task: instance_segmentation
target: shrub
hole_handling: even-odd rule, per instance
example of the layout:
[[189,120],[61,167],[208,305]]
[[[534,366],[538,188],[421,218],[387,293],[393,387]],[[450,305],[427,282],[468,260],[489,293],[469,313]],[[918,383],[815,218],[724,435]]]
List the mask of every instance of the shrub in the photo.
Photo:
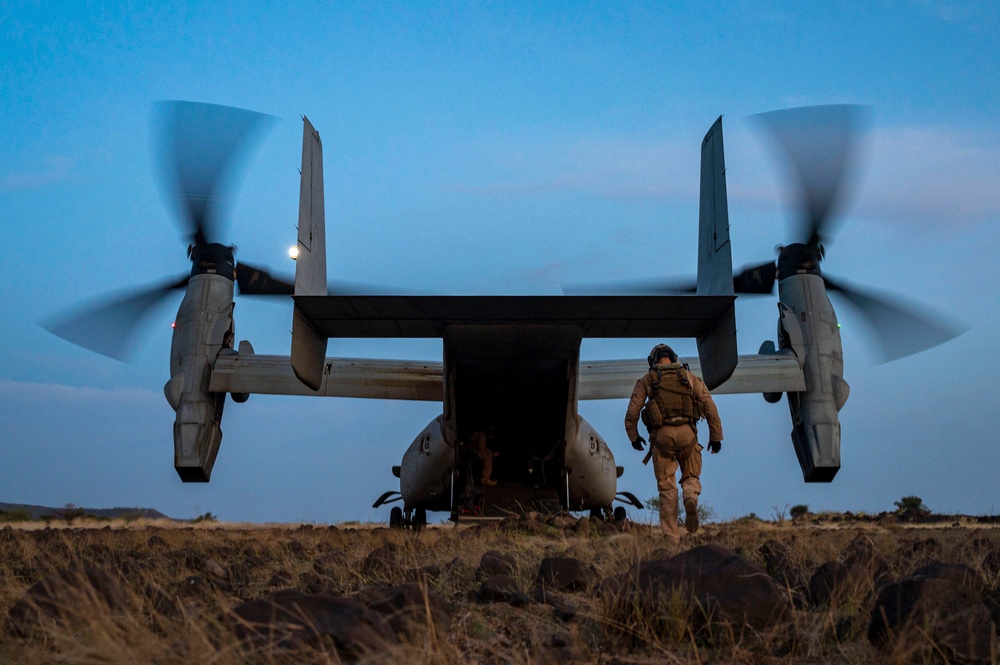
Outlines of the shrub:
[[85,510],[72,503],[68,503],[61,509],[56,510],[55,513],[56,517],[65,521],[69,524],[72,524],[75,520],[86,516]]
[[807,505],[800,504],[792,506],[790,510],[790,515],[793,520],[797,520],[803,518],[809,514],[809,509]]
[[21,508],[17,509],[7,510],[0,510],[0,522],[24,522],[33,520],[31,511]]

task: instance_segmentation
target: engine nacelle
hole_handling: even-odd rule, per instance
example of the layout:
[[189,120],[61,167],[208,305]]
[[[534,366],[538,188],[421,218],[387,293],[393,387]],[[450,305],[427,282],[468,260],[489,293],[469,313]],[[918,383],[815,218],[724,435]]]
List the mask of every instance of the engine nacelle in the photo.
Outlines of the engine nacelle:
[[798,358],[803,371],[806,387],[805,392],[791,392],[787,394],[793,426],[791,437],[806,482],[830,482],[840,468],[840,445],[841,433],[838,413],[849,397],[849,386],[843,378],[843,355],[838,322],[821,276],[809,273],[789,275],[779,282],[779,309],[778,336],[779,348],[792,350]]
[[604,440],[593,427],[582,416],[577,416],[576,435],[568,440],[565,455],[565,470],[568,478],[566,489],[568,496],[567,509],[574,510],[602,509],[611,506],[615,498],[617,489],[617,471],[613,454]]
[[234,339],[233,308],[234,287],[232,277],[212,272],[192,275],[175,321],[171,349],[170,378],[164,389],[168,401],[176,413],[174,428],[175,468],[183,482],[205,482],[209,481],[222,438],[221,421],[226,394],[208,392],[212,368],[221,349],[232,348]]
[[442,414],[430,422],[417,436],[404,453],[399,473],[400,489],[405,507],[443,511],[451,509],[452,482],[455,462],[455,450],[453,445],[447,441],[444,432],[444,418]]

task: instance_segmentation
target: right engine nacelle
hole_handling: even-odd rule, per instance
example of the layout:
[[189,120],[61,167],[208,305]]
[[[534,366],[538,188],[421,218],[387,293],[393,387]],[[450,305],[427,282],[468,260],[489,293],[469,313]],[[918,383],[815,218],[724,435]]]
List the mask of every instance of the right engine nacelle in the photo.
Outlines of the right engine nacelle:
[[798,358],[803,371],[806,387],[805,392],[791,392],[787,394],[793,426],[791,436],[805,482],[830,482],[839,470],[841,430],[838,413],[849,396],[849,386],[843,378],[843,357],[838,320],[828,297],[822,276],[807,273],[788,276],[779,283],[779,313],[778,334],[780,348],[792,350]]

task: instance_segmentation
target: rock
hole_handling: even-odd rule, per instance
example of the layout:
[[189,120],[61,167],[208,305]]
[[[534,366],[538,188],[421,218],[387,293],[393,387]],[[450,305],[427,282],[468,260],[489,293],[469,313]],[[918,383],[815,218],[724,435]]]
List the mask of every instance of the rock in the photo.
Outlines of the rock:
[[242,604],[232,609],[228,617],[235,634],[242,640],[248,641],[259,647],[299,648],[305,646],[319,647],[323,644],[332,644],[342,658],[356,659],[368,654],[381,651],[397,642],[392,630],[380,615],[355,601],[324,594],[305,594],[293,589],[285,589]]
[[292,582],[292,575],[286,569],[278,569],[272,576],[267,583],[267,586],[272,587],[288,587]]
[[590,530],[590,520],[588,516],[581,516],[573,527],[573,532],[579,535],[584,535],[589,534]]
[[808,587],[810,600],[817,606],[841,599],[855,589],[858,581],[848,566],[838,561],[831,561],[823,564],[818,568],[809,581]]
[[335,576],[338,571],[346,568],[348,561],[347,555],[342,550],[335,550],[318,557],[313,563],[313,568],[316,573],[322,575],[329,577]]
[[393,543],[389,543],[370,552],[366,558],[362,566],[362,570],[364,574],[386,575],[397,569],[398,546]]
[[202,554],[190,548],[184,547],[172,554],[170,558],[175,559],[179,558],[183,560],[186,567],[190,570],[196,572],[200,572],[203,568],[204,558]]
[[990,612],[981,599],[986,588],[982,578],[968,566],[935,562],[894,584],[889,585],[879,593],[868,629],[868,639],[876,646],[902,654],[908,659],[917,659],[922,655],[930,657],[941,655],[951,661],[989,661],[992,630]]
[[849,543],[844,552],[844,562],[849,568],[858,567],[869,567],[875,558],[875,553],[874,542],[866,535],[862,531],[858,531],[854,539]]
[[193,575],[185,578],[176,584],[176,591],[178,595],[186,597],[196,597],[206,595],[209,591],[210,587],[207,581],[201,576],[197,575]]
[[119,612],[127,608],[125,595],[117,579],[102,569],[85,565],[66,569],[45,577],[29,588],[23,597],[12,606],[8,615],[9,623],[16,633],[24,635],[45,618],[66,622],[76,620],[89,621],[96,610]]
[[799,578],[792,565],[787,545],[776,540],[772,539],[766,541],[759,547],[758,551],[763,558],[766,572],[781,586],[786,587],[798,586]]
[[573,619],[578,615],[578,610],[574,602],[565,595],[552,592],[540,586],[535,588],[535,601],[542,604],[553,606],[556,617],[563,621],[568,621]]
[[982,576],[976,571],[965,564],[945,563],[934,561],[914,571],[912,577],[920,577],[940,580],[956,586],[967,586],[976,593],[982,595],[988,591],[988,587]]
[[213,559],[207,559],[204,563],[204,569],[206,574],[214,581],[227,582],[230,578],[230,572],[219,562]]
[[432,629],[427,622],[431,620],[438,635],[445,635],[449,629],[454,611],[449,602],[433,589],[415,582],[408,582],[388,591],[367,603],[368,608],[383,616],[397,635],[402,635],[411,639],[425,635]]
[[509,602],[522,593],[516,581],[509,575],[500,574],[492,576],[484,580],[475,596],[475,600],[482,603]]
[[689,618],[696,628],[720,624],[729,624],[740,631],[744,625],[760,632],[785,623],[789,614],[789,604],[770,576],[731,551],[713,544],[691,549],[668,559],[643,562],[630,572],[605,580],[600,587],[600,593],[614,602],[622,616],[616,619],[628,622],[631,611],[641,611],[645,620],[668,615],[679,594],[686,602]]
[[327,578],[310,571],[306,571],[300,574],[299,579],[300,587],[305,589],[309,593],[322,593],[328,591]]
[[577,519],[569,515],[554,515],[547,520],[546,524],[555,528],[563,530],[571,530],[577,525]]
[[941,543],[935,538],[930,537],[920,540],[914,541],[912,545],[912,553],[938,554],[941,549]]
[[1000,588],[987,594],[983,598],[983,602],[989,613],[993,622],[997,634],[1000,635]]
[[476,572],[477,579],[483,579],[499,575],[513,575],[518,567],[514,557],[498,550],[489,550],[482,556]]
[[877,583],[887,578],[889,571],[888,563],[875,552],[874,543],[864,532],[860,531],[844,550],[844,562],[830,561],[820,566],[813,575],[808,585],[810,600],[816,605],[822,605],[829,602],[840,600],[873,583]]
[[985,555],[982,561],[982,568],[987,574],[994,575],[1000,574],[1000,548],[994,548]]
[[563,591],[585,591],[590,584],[592,575],[581,560],[569,557],[550,557],[542,560],[536,578],[536,585],[546,590]]
[[425,583],[429,581],[437,580],[441,575],[441,567],[435,564],[431,564],[417,568],[412,568],[406,571],[405,578],[409,581],[421,582]]
[[150,583],[144,587],[144,595],[152,608],[155,612],[170,618],[177,618],[181,616],[180,604],[179,604],[176,596],[169,593],[157,585]]
[[167,543],[161,536],[154,534],[147,540],[146,544],[150,549],[161,550],[168,549],[169,547]]

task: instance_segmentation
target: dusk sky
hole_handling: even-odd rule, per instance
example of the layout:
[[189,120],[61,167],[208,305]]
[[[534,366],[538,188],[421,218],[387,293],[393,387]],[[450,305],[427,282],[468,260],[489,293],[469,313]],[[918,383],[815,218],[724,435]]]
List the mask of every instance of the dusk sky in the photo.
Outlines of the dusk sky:
[[[169,98],[244,107],[277,117],[246,163],[233,196],[226,236],[240,258],[292,275],[287,249],[296,241],[302,114],[323,137],[329,277],[444,294],[559,294],[561,284],[648,277],[685,277],[696,273],[699,159],[702,136],[723,115],[734,266],[768,260],[789,237],[793,215],[784,171],[750,115],[788,107],[839,102],[866,105],[870,125],[853,200],[843,211],[823,271],[922,304],[969,330],[944,346],[880,365],[868,329],[837,299],[850,397],[841,414],[843,468],[831,484],[805,485],[795,457],[786,402],[767,404],[759,394],[717,397],[726,435],[722,453],[705,458],[703,501],[723,520],[754,512],[766,518],[797,503],[819,510],[882,511],[904,496],[919,495],[935,513],[1000,513],[1000,358],[996,252],[1000,243],[1000,9],[994,2],[875,1],[870,2],[506,3],[0,3],[0,229],[3,250],[0,385],[0,502],[94,507],[143,506],[183,519],[207,512],[232,521],[385,521],[389,510],[369,508],[381,492],[399,487],[390,471],[414,436],[441,411],[438,403],[262,396],[225,407],[224,437],[211,484],[184,485],[173,470],[172,412],[161,390],[169,375],[170,330],[180,294],[149,318],[131,365],[109,359],[49,335],[38,322],[112,291],[147,284],[189,270],[183,234],[161,186],[155,152],[155,104]],[[625,472],[618,485],[644,499],[655,495],[654,475],[628,443],[622,424],[627,399],[581,403],[580,412],[604,435]],[[236,334],[262,353],[289,353],[292,301],[236,298]],[[440,360],[439,340],[331,340],[327,355]],[[736,305],[740,352],[752,353],[776,332],[776,298],[740,298]],[[644,358],[657,340],[585,340],[584,358]],[[695,355],[694,340],[671,340],[682,355]]]

